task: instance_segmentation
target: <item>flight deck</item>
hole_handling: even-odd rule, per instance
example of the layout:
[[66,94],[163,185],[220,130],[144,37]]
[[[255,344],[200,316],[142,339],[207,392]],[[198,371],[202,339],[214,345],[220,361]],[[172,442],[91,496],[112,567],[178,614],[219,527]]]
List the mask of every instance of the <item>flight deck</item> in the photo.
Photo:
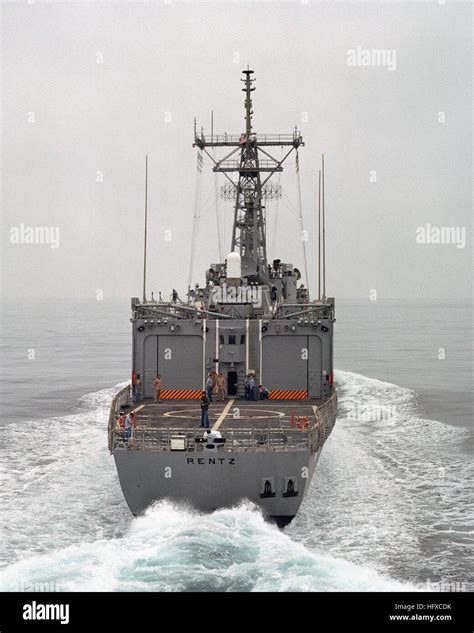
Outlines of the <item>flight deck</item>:
[[[273,401],[266,400],[250,401],[235,398],[221,402],[210,402],[209,407],[209,419],[210,427],[214,430],[224,431],[228,429],[289,429],[297,427],[298,422],[302,427],[304,423],[314,417],[314,409],[322,401],[312,400]],[[179,400],[156,403],[151,399],[136,403],[130,410],[136,412],[136,428],[172,428],[193,429],[200,428],[201,416],[200,401],[192,400],[187,401]]]

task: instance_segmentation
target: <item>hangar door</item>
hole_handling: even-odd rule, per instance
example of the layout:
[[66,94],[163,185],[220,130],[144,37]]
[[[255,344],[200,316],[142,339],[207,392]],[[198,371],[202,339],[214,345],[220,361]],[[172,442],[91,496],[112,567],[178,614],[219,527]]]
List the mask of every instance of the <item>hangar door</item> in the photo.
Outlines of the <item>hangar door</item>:
[[144,339],[144,369],[143,373],[144,397],[149,398],[154,397],[154,380],[158,372],[162,374],[163,389],[202,389],[202,336],[162,336],[150,335]]
[[262,340],[262,362],[263,384],[270,390],[282,389],[295,390],[307,390],[307,336],[264,336]]
[[174,336],[160,335],[158,342],[158,372],[162,374],[162,379],[163,389],[202,389],[202,354],[203,340],[201,336]]

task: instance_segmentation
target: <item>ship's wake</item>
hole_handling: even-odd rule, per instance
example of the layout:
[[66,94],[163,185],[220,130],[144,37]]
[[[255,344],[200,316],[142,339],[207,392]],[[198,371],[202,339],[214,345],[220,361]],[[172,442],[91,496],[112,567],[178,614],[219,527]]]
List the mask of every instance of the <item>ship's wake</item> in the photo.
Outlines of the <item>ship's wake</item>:
[[383,577],[372,569],[311,551],[263,520],[258,510],[247,504],[228,510],[221,510],[209,515],[202,515],[164,501],[147,511],[145,515],[134,520],[123,536],[73,545],[11,564],[2,573],[1,590],[17,590],[20,579],[25,587],[39,585],[61,591],[254,591],[408,590],[412,587]]
[[470,585],[474,539],[472,490],[474,482],[474,468],[464,447],[474,439],[472,431],[425,418],[416,393],[412,390],[349,372],[337,371],[339,410],[336,426],[324,449],[308,496],[293,524],[286,531],[309,548],[319,547],[357,563],[369,564],[398,578],[407,579],[426,589],[466,590]]
[[[473,536],[469,528],[469,485],[474,479],[472,469],[462,458],[460,447],[468,432],[419,417],[416,395],[412,391],[340,370],[337,374],[341,415],[324,449],[309,493],[295,521],[283,531],[265,522],[256,507],[246,504],[205,516],[170,503],[157,504],[144,515],[133,520],[121,495],[114,464],[105,447],[108,406],[119,386],[84,396],[73,415],[6,426],[5,434],[7,451],[2,470],[1,498],[3,514],[1,589],[116,590],[208,591],[409,590],[424,580],[466,580],[462,564]],[[390,406],[385,418],[379,406]]]

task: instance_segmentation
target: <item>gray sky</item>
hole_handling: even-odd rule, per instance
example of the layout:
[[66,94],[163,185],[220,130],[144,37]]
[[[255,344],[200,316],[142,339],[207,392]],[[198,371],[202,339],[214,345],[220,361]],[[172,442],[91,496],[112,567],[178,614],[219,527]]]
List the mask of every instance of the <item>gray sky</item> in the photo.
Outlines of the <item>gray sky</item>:
[[[289,133],[297,123],[306,142],[300,153],[303,208],[311,286],[315,281],[317,172],[322,151],[326,155],[327,295],[367,298],[373,288],[379,297],[469,297],[472,286],[471,198],[472,194],[472,109],[471,3],[434,3],[198,2],[103,2],[47,3],[39,1],[2,4],[2,160],[2,245],[3,295],[33,297],[97,296],[141,296],[144,156],[149,154],[149,290],[169,292],[174,285],[183,296],[188,278],[196,178],[196,148],[192,148],[193,116],[209,131],[210,111],[213,107],[216,132],[240,133],[244,128],[240,73],[249,61],[257,80],[254,96],[254,126],[257,132]],[[302,268],[293,157],[281,179],[285,195],[278,208],[277,253],[269,253]],[[193,281],[204,281],[204,269],[218,258],[214,200],[214,177],[206,160],[200,222]],[[396,68],[348,65],[348,49],[395,49]],[[465,245],[416,243],[417,228],[427,226],[465,228]],[[60,245],[11,243],[12,227],[58,227]],[[230,249],[231,205],[220,203],[227,217],[225,252]],[[276,205],[268,204],[268,241],[271,247]]]

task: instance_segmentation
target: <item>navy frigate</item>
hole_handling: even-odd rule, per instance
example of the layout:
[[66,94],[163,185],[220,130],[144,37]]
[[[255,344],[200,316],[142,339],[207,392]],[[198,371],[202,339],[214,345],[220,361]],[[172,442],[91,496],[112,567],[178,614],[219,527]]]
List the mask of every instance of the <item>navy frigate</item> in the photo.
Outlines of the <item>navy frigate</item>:
[[[114,457],[123,494],[133,515],[138,515],[156,501],[166,499],[190,505],[206,513],[248,500],[260,507],[264,516],[283,527],[295,516],[312,479],[322,448],[336,420],[337,398],[333,377],[333,328],[335,320],[335,298],[326,297],[319,266],[318,298],[310,299],[308,286],[300,283],[301,273],[294,265],[277,260],[267,261],[266,202],[281,196],[281,185],[271,178],[282,171],[287,157],[305,144],[297,128],[291,134],[259,134],[252,129],[253,70],[243,70],[245,101],[245,130],[238,134],[205,134],[194,127],[194,143],[202,169],[203,153],[212,161],[214,173],[223,173],[227,181],[222,193],[232,199],[233,226],[230,252],[224,260],[210,265],[203,284],[190,288],[183,302],[175,290],[169,301],[147,299],[144,280],[143,299],[131,298],[133,347],[131,383],[118,392],[111,403],[108,432],[109,450]],[[210,394],[209,431],[202,430],[200,401],[203,391]],[[324,262],[324,166],[323,161],[323,195],[319,194],[319,259],[321,263],[321,226]],[[281,157],[274,157],[274,148],[280,148]],[[214,383],[220,384],[217,400]],[[323,221],[321,225],[321,199],[323,207]],[[216,150],[224,154],[216,159]]]

